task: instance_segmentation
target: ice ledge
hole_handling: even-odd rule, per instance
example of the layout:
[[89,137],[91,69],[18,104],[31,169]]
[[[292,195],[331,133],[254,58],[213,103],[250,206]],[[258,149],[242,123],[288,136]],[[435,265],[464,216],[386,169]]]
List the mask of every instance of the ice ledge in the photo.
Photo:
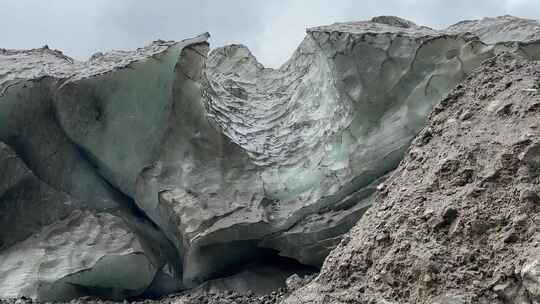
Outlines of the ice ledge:
[[190,45],[206,43],[210,36],[210,33],[204,33],[193,38],[183,40],[179,42],[169,41],[157,40],[146,46],[132,51],[112,51],[108,53],[96,53],[87,61],[78,61],[64,54],[58,50],[53,50],[46,46],[37,49],[23,50],[0,49],[0,96],[4,95],[8,88],[23,81],[39,79],[45,77],[50,77],[66,81],[66,83],[100,75],[119,69],[126,68],[131,64],[135,62],[157,57],[161,54],[171,49],[181,49]]
[[377,16],[368,21],[342,22],[324,26],[313,27],[307,29],[307,33],[318,32],[340,32],[354,34],[380,34],[387,33],[407,35],[413,37],[436,36],[440,36],[442,32],[423,26],[419,26],[408,20],[402,18],[391,16]]

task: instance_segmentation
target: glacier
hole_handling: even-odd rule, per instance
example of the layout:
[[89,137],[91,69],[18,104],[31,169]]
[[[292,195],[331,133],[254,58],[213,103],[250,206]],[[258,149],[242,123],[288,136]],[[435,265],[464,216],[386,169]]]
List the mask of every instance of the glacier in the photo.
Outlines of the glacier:
[[[0,296],[13,297],[26,296],[41,300],[64,300],[92,293],[115,299],[146,295],[162,295],[220,279],[262,256],[279,255],[307,266],[320,267],[326,256],[372,204],[372,194],[383,185],[387,175],[397,167],[431,109],[485,60],[507,51],[532,61],[540,58],[540,25],[536,21],[507,16],[462,22],[439,31],[397,17],[381,16],[368,21],[340,23],[308,29],[305,38],[291,58],[278,69],[265,68],[244,45],[230,45],[210,50],[208,33],[182,41],[158,41],[137,50],[95,54],[87,62],[80,62],[47,47],[30,50],[0,50],[0,140],[2,147],[0,176],[1,239],[0,252]],[[19,266],[21,255],[29,258]],[[40,289],[46,283],[55,288]]]

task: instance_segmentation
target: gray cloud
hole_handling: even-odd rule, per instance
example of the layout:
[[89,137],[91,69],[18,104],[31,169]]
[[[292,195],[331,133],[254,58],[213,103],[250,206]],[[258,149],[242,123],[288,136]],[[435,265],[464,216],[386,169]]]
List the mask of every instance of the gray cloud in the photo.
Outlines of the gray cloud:
[[26,48],[37,47],[47,44],[52,47],[64,50],[66,54],[83,60],[94,52],[115,49],[133,49],[158,38],[179,40],[208,31],[212,34],[211,46],[219,46],[231,43],[240,43],[248,45],[261,62],[269,66],[277,66],[285,61],[304,37],[306,27],[321,25],[342,21],[365,20],[377,15],[397,15],[431,27],[442,28],[461,20],[509,14],[536,19],[540,18],[540,6],[536,0],[451,0],[370,0],[366,1],[348,0],[276,0],[272,1],[252,0],[219,1],[205,0],[186,1],[182,0],[161,0],[151,1],[129,0],[100,0],[84,1],[62,0],[0,0],[0,26],[3,30],[0,40],[0,47],[15,48]]

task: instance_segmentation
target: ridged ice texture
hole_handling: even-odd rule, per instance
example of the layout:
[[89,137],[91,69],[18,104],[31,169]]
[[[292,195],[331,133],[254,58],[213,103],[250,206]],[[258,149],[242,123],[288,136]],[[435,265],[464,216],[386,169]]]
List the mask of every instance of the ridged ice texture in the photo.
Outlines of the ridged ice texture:
[[0,294],[2,298],[24,296],[42,301],[65,300],[86,295],[91,290],[96,294],[120,299],[126,297],[140,294],[152,283],[158,264],[143,249],[139,238],[131,227],[119,216],[104,212],[82,211],[80,202],[66,194],[51,187],[37,178],[12,149],[0,142],[0,228]]
[[216,122],[233,141],[247,151],[258,166],[284,166],[296,164],[311,151],[317,150],[322,152],[330,137],[350,123],[352,110],[349,103],[339,102],[339,98],[330,69],[321,53],[317,53],[313,40],[306,39],[288,65],[279,70],[265,69],[259,64],[246,47],[235,45],[215,50],[208,62],[210,92],[219,98],[210,98],[208,104],[210,118]]
[[84,295],[84,289],[95,290],[98,295],[100,289],[113,291],[102,295],[118,299],[139,294],[149,286],[156,272],[156,268],[145,255],[136,237],[121,219],[106,213],[97,214],[77,211],[65,219],[48,226],[24,241],[10,247],[0,254],[0,293],[4,298],[25,296],[44,301],[66,299]]

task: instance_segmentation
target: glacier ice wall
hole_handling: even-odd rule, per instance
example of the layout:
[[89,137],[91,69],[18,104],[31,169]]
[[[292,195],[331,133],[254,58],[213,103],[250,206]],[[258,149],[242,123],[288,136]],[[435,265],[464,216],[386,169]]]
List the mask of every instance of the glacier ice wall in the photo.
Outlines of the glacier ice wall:
[[[43,300],[67,299],[87,294],[100,294],[119,299],[148,292],[162,294],[180,289],[182,272],[178,251],[158,226],[151,222],[134,204],[134,191],[137,172],[154,159],[156,146],[166,129],[162,122],[166,122],[171,107],[174,67],[183,48],[191,43],[204,43],[208,36],[204,35],[187,41],[177,42],[158,41],[147,47],[131,52],[118,52],[96,55],[88,62],[77,62],[59,52],[46,48],[22,51],[0,50],[0,139],[16,151],[5,157],[4,165],[10,168],[17,159],[21,171],[33,178],[31,184],[25,176],[20,182],[15,171],[4,171],[0,183],[6,190],[0,197],[3,212],[1,226],[3,232],[0,259],[4,271],[0,274],[2,296],[26,296]],[[101,221],[93,220],[81,227],[71,221],[64,223],[65,217],[73,212],[95,212]],[[44,249],[49,238],[55,238],[63,245],[53,254]],[[42,239],[50,225],[64,227],[62,233]],[[57,286],[59,291],[45,294],[36,289],[40,285]],[[17,256],[28,256],[28,267],[20,269]],[[46,280],[39,270],[48,268],[51,273]],[[76,290],[64,290],[67,285],[81,286]],[[139,68],[147,78],[137,79]],[[103,280],[114,272],[116,280]],[[27,282],[28,286],[9,282]],[[85,247],[77,250],[80,241]],[[54,259],[42,265],[47,258]],[[84,270],[85,276],[77,275]],[[118,230],[120,240],[115,238]],[[83,221],[89,216],[80,216]]]
[[[88,62],[79,62],[48,48],[22,51],[0,50],[0,139],[11,152],[0,165],[11,167],[15,158],[20,171],[0,175],[1,240],[0,255],[0,295],[33,297],[44,300],[65,299],[87,293],[119,298],[145,294],[160,295],[199,284],[227,274],[269,252],[292,258],[306,265],[320,266],[328,253],[371,205],[371,195],[398,163],[432,107],[484,60],[502,52],[513,52],[529,59],[539,58],[538,22],[508,16],[456,24],[445,31],[430,29],[396,17],[381,16],[370,21],[342,23],[308,29],[306,37],[291,58],[279,69],[264,68],[243,45],[230,45],[209,51],[207,34],[179,42],[158,41],[132,52],[97,53]],[[43,293],[36,289],[40,276],[58,292]],[[23,268],[18,267],[18,254],[30,257]],[[82,243],[89,247],[87,254],[76,255]],[[42,250],[53,246],[56,258]],[[39,269],[45,269],[47,276],[42,276]],[[145,265],[135,269],[126,265]]]

